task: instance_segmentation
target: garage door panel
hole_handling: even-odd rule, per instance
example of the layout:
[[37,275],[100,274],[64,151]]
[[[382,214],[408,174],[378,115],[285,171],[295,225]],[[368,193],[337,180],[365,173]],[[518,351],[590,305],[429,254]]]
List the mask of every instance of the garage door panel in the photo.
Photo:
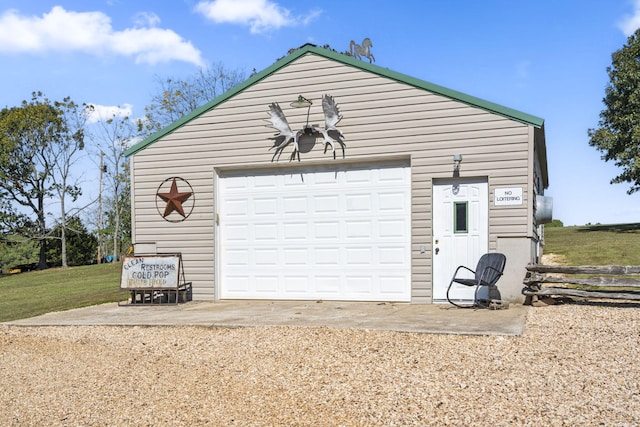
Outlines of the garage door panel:
[[371,239],[373,231],[373,225],[371,220],[354,220],[352,221],[346,221],[347,230],[346,235],[347,239]]
[[346,194],[346,210],[347,214],[354,213],[366,214],[372,211],[372,194],[355,193],[357,194]]
[[379,183],[403,183],[405,180],[405,170],[398,168],[385,168],[379,170]]
[[283,203],[283,215],[293,216],[298,215],[308,215],[308,201],[306,196],[282,196]]
[[308,277],[305,275],[298,275],[300,276],[293,275],[289,275],[284,278],[285,290],[285,294],[305,294],[307,290]]
[[249,177],[243,176],[229,176],[225,181],[225,188],[232,190],[238,190],[247,189],[248,185]]
[[255,188],[262,189],[267,189],[271,188],[273,189],[277,188],[278,182],[278,177],[275,175],[262,175],[259,179],[255,180],[254,185]]
[[225,207],[226,215],[231,218],[232,217],[246,217],[249,211],[249,208],[247,200],[230,199],[226,201]]
[[301,179],[301,175],[298,173],[285,173],[278,175],[284,187],[288,189],[293,189],[300,188],[300,189],[304,188],[308,185],[308,181],[304,179]]
[[378,209],[380,212],[385,214],[392,213],[402,212],[405,208],[407,202],[405,194],[396,192],[385,192],[378,194],[379,202]]
[[229,274],[225,279],[227,284],[229,295],[242,296],[247,295],[249,291],[249,277],[245,275],[239,276]]
[[373,284],[373,278],[369,275],[359,275],[349,274],[346,278],[346,288],[345,293],[350,296],[354,299],[359,299],[365,297],[374,293]]
[[309,264],[309,248],[288,248],[284,250],[284,266],[305,266]]
[[368,247],[351,247],[346,249],[346,263],[345,268],[348,266],[356,267],[357,266],[373,266],[373,249]]
[[330,195],[319,195],[313,198],[313,207],[315,215],[324,215],[333,216],[337,215],[340,211],[340,196],[332,194]]
[[320,275],[315,277],[316,291],[319,295],[330,295],[335,296],[340,295],[340,287],[341,279],[340,275],[327,276],[325,275]]
[[394,219],[382,219],[377,222],[378,237],[382,239],[396,239],[403,240],[407,234],[408,221],[404,220]]
[[283,224],[283,236],[285,240],[290,241],[303,241],[308,239],[308,233],[309,225],[306,221],[304,222],[297,222],[287,223]]
[[278,200],[274,196],[269,198],[255,198],[253,205],[253,214],[257,216],[273,216],[277,215],[277,208]]
[[254,240],[259,241],[273,242],[273,241],[278,239],[278,223],[274,222],[268,223],[259,223],[252,226],[248,225],[248,228],[252,228],[253,232]]
[[270,266],[275,267],[279,265],[278,258],[278,250],[273,248],[254,248],[255,257],[255,261],[254,261],[256,265],[265,267]]
[[331,187],[336,185],[336,179],[335,181],[336,171],[325,171],[323,172],[318,172],[314,173],[314,185],[320,188],[327,187]]
[[253,173],[246,176],[234,176],[243,172],[223,174],[219,181],[218,201],[220,220],[219,236],[220,254],[220,298],[320,299],[376,301],[410,301],[410,170],[408,164],[397,164],[317,167],[287,171]]
[[257,294],[263,295],[266,297],[274,297],[278,295],[278,287],[279,279],[277,275],[271,276],[260,276],[253,279],[255,284],[255,289]]
[[249,237],[248,233],[249,229],[249,226],[245,224],[235,224],[229,225],[225,228],[225,237],[228,243],[241,242],[247,242]]
[[404,265],[405,260],[407,255],[405,246],[381,246],[379,250],[380,259],[379,262],[380,264],[385,266],[390,265]]
[[234,267],[238,266],[243,267],[247,267],[249,264],[249,250],[245,249],[228,249],[224,251],[225,253],[225,257],[229,266]]
[[337,247],[325,247],[323,248],[316,248],[314,256],[315,264],[319,266],[338,266],[339,264],[341,250]]
[[339,237],[340,229],[340,225],[339,221],[318,221],[313,224],[313,229],[311,229],[315,231],[314,237],[319,240],[337,240]]
[[371,171],[367,169],[357,170],[351,171],[346,177],[346,184],[367,184],[372,181],[371,176]]

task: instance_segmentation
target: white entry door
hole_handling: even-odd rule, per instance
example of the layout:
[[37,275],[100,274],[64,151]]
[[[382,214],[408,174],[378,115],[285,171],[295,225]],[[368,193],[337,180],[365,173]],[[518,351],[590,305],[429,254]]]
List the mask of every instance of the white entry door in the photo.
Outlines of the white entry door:
[[410,301],[411,277],[411,176],[409,164],[393,163],[350,165],[336,165],[255,171],[240,171],[221,174],[219,182],[219,292],[222,299],[313,299],[379,301]]
[[[452,180],[435,182],[433,188],[433,302],[447,302],[446,295],[448,286],[455,271],[459,265],[464,265],[474,270],[480,256],[488,251],[488,184],[486,180]],[[475,288],[455,284],[450,294],[452,300],[463,302],[473,301]],[[474,277],[470,273],[466,277]]]

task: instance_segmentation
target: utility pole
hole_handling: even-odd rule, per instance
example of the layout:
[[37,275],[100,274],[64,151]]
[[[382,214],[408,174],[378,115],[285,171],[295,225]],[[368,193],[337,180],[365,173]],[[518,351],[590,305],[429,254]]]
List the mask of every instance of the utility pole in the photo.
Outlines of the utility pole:
[[99,196],[98,219],[98,243],[97,260],[97,264],[101,264],[103,239],[102,232],[102,199],[103,177],[104,168],[103,163],[103,158],[104,154],[101,150],[100,155],[100,162],[99,185]]

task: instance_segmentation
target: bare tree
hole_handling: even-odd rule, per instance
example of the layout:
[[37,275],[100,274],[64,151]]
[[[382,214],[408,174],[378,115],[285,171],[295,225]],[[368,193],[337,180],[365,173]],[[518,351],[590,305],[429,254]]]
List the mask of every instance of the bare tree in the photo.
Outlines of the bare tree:
[[[127,116],[113,114],[112,116],[97,123],[97,129],[94,136],[97,140],[97,145],[103,158],[103,170],[101,170],[106,190],[110,193],[108,197],[104,197],[104,205],[103,212],[98,212],[98,215],[103,215],[106,211],[109,224],[109,233],[113,243],[112,252],[114,260],[119,260],[120,256],[122,224],[123,217],[128,217],[126,210],[131,209],[128,198],[129,176],[129,170],[127,160],[124,153],[138,138],[142,125],[140,121],[135,121]],[[104,231],[99,229],[99,233]]]
[[68,196],[74,203],[81,194],[81,189],[77,181],[72,178],[72,169],[79,159],[79,154],[84,148],[85,126],[93,107],[86,105],[79,105],[70,100],[70,98],[66,98],[61,102],[55,102],[54,106],[58,109],[67,129],[67,137],[60,140],[57,144],[47,146],[48,155],[52,160],[54,166],[51,177],[60,207],[60,217],[61,261],[62,267],[68,267],[67,254],[67,216],[74,216],[67,212],[66,201]]
[[145,133],[149,135],[158,131],[210,101],[221,95],[245,79],[245,75],[242,71],[225,69],[221,63],[209,68],[203,69],[186,79],[162,78],[155,76],[159,91],[152,98],[150,103],[145,109]]

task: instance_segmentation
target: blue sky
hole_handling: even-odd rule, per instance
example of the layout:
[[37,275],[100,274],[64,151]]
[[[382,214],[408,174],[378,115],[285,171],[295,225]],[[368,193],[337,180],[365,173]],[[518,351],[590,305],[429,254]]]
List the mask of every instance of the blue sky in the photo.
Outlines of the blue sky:
[[[158,91],[154,76],[185,78],[203,66],[221,64],[226,68],[243,70],[248,76],[253,68],[260,72],[292,48],[308,43],[330,46],[339,51],[348,50],[350,40],[371,38],[377,65],[532,114],[545,119],[550,181],[547,195],[554,197],[554,217],[568,224],[640,222],[640,194],[626,195],[627,184],[612,185],[608,183],[618,172],[613,164],[601,161],[599,152],[588,146],[587,129],[597,126],[612,53],[624,45],[629,35],[640,26],[640,0],[539,0],[531,3],[508,0],[473,0],[373,2],[268,0],[178,0],[166,1],[88,0],[66,1],[32,0],[0,1],[0,107],[15,106],[37,89],[55,101],[69,95],[77,102],[91,103],[108,112],[120,108],[135,116],[142,116],[152,94]],[[87,197],[97,193],[97,186],[85,185]],[[87,167],[87,181],[92,179],[91,165]]]

